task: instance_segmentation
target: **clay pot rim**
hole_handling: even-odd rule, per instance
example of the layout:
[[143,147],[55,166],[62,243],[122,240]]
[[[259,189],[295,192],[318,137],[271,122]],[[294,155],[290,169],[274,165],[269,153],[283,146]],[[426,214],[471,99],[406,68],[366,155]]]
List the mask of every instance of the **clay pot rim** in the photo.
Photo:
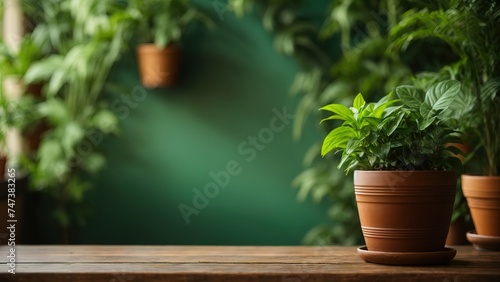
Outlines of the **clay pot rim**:
[[435,197],[445,196],[456,193],[456,184],[458,173],[455,171],[433,170],[398,171],[355,170],[354,175],[354,191],[356,195],[376,195],[383,196],[388,195],[393,196],[397,194],[401,196],[422,196],[426,197],[431,195]]
[[366,177],[376,177],[376,175],[387,174],[392,175],[397,174],[401,174],[404,178],[413,177],[420,177],[423,175],[430,175],[434,177],[442,176],[443,175],[447,175],[447,177],[451,177],[453,175],[457,176],[460,174],[456,171],[452,170],[354,170],[354,176],[356,179],[356,174],[362,174]]
[[500,176],[489,176],[478,174],[462,174],[461,177],[464,178],[464,177],[466,178],[479,180],[482,179],[498,179],[496,180],[500,181]]
[[[478,204],[475,199],[484,200],[488,202],[494,199],[499,200],[500,198],[500,190],[498,186],[500,182],[500,176],[469,175],[462,175],[462,190],[464,195],[467,200],[469,207],[473,204],[477,207]],[[479,205],[482,206],[489,206],[489,204],[485,203]]]

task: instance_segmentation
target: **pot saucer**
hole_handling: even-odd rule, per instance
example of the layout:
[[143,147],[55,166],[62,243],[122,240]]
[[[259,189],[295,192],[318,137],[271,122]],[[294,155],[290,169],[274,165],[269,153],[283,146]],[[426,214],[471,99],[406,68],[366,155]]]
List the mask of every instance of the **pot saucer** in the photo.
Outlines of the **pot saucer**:
[[469,242],[471,242],[476,249],[481,250],[485,250],[500,251],[500,237],[498,236],[493,236],[481,235],[477,234],[475,230],[474,230],[467,232],[466,236]]
[[364,261],[378,264],[393,265],[433,265],[444,264],[449,262],[455,257],[456,253],[456,249],[450,248],[445,247],[442,251],[430,252],[389,252],[373,251],[369,251],[366,246],[362,246],[357,249],[358,254]]

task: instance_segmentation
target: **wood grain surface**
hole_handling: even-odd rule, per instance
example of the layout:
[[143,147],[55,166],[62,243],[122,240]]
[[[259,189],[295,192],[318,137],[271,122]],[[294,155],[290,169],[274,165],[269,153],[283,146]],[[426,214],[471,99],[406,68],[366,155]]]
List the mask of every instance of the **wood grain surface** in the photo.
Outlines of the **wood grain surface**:
[[388,266],[366,263],[359,258],[354,247],[267,246],[106,246],[72,245],[63,246],[53,245],[25,245],[16,247],[16,275],[8,273],[7,256],[9,252],[7,245],[0,247],[0,281],[44,282],[73,281],[121,282],[134,281],[285,281],[289,282],[310,281],[496,281],[500,281],[500,252],[478,251],[469,246],[455,247],[458,252],[454,260],[447,265],[414,267]]

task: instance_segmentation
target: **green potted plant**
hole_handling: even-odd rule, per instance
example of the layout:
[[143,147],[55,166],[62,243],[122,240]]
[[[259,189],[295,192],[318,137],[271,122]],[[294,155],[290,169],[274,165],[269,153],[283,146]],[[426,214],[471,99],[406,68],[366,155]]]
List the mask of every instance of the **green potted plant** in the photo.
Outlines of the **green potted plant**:
[[500,133],[500,88],[500,76],[494,77],[490,76],[483,81],[473,85],[479,85],[478,89],[472,90],[476,93],[472,111],[464,117],[476,121],[475,125],[468,128],[476,145],[470,158],[470,162],[474,162],[479,164],[480,169],[468,173],[461,176],[462,187],[463,193],[467,200],[471,213],[475,228],[467,233],[467,238],[477,249],[500,250]]
[[[27,174],[19,167],[18,160],[19,147],[12,149],[13,141],[21,141],[15,138],[20,136],[14,133],[15,129],[23,129],[28,119],[26,114],[29,109],[25,108],[26,104],[21,101],[13,102],[5,96],[3,81],[0,81],[0,208],[7,211],[7,208],[16,209],[15,217],[19,222],[23,222],[23,211],[22,207],[24,202],[27,183]],[[15,202],[12,202],[12,196],[9,192],[15,185]],[[22,238],[23,230],[20,225],[16,229],[18,236]],[[9,219],[7,213],[3,213],[0,217],[0,220],[5,221]],[[5,245],[6,241],[0,236],[0,243]]]
[[433,85],[425,92],[415,86],[399,86],[394,91],[399,99],[392,99],[393,91],[376,103],[366,103],[360,93],[354,98],[353,106],[349,108],[341,104],[331,104],[321,108],[334,114],[324,120],[341,120],[342,124],[334,128],[325,138],[320,152],[323,156],[332,151],[343,153],[338,167],[347,166],[346,171],[356,168],[354,175],[355,193],[362,230],[366,245],[365,249],[359,248],[358,252],[365,261],[388,264],[424,264],[443,263],[452,259],[457,251],[444,248],[450,222],[456,189],[457,171],[461,169],[461,161],[449,152],[459,153],[458,149],[445,145],[456,141],[459,137],[447,121],[447,114],[455,96],[460,90],[460,82],[453,80],[446,80]]
[[[4,73],[6,91],[12,92],[14,97],[9,97],[11,101],[22,99],[18,96],[28,95],[35,99],[42,99],[42,93],[43,81],[37,83],[25,84],[22,80],[27,71],[32,64],[43,57],[41,48],[33,39],[32,34],[25,34],[21,40],[18,50],[14,51],[10,50],[6,45],[0,42],[0,71]],[[27,151],[32,152],[36,151],[40,142],[41,137],[47,128],[45,124],[38,122],[32,123],[23,123],[23,128],[17,127],[22,133]]]
[[460,127],[466,134],[471,151],[465,161],[467,174],[462,175],[462,189],[471,213],[476,230],[468,233],[467,238],[477,247],[492,249],[500,249],[500,137],[498,133],[500,129],[500,98],[497,94],[500,90],[500,69],[498,63],[500,59],[500,7],[493,1],[471,2],[457,1],[443,1],[441,9],[430,12],[426,10],[415,10],[408,12],[404,18],[392,32],[397,46],[410,46],[415,41],[431,38],[443,41],[450,47],[457,59],[445,66],[456,77],[462,81],[465,100],[457,100],[456,107],[470,109],[461,116]]
[[480,119],[477,127],[473,128],[476,137],[478,141],[474,153],[478,159],[483,165],[483,174],[464,174],[461,176],[463,193],[466,198],[474,222],[475,230],[467,233],[468,240],[480,249],[500,250],[500,135],[500,97],[498,93],[500,90],[500,76],[485,83],[480,92],[475,104],[477,107],[467,117]]
[[[72,5],[72,0],[44,2],[46,14],[41,24],[36,27],[33,33],[41,37],[40,42],[44,42],[53,49],[53,53],[31,65],[23,79],[27,84],[42,81],[47,82],[44,100],[35,102],[32,107],[37,118],[47,120],[51,129],[45,133],[36,154],[24,160],[23,165],[29,172],[31,185],[35,190],[43,191],[56,202],[53,213],[63,232],[63,240],[67,243],[71,241],[71,227],[75,227],[75,221],[82,224],[86,218],[82,208],[86,192],[91,188],[88,176],[96,173],[105,165],[105,158],[99,150],[99,145],[105,135],[117,132],[118,120],[102,96],[105,91],[110,71],[125,49],[131,37],[131,20],[126,10],[126,6],[114,1],[87,0],[79,1],[80,5]],[[88,11],[82,17],[81,10]],[[62,42],[59,35],[64,35]],[[52,37],[52,32],[58,36]],[[57,19],[52,18],[57,14]]]
[[142,85],[148,88],[153,88],[170,86],[174,84],[178,76],[180,63],[180,49],[179,42],[184,32],[195,19],[201,20],[207,24],[212,24],[212,21],[191,4],[189,0],[132,0],[129,5],[130,14],[134,16],[139,26],[136,33],[140,36],[143,43],[136,47],[138,62],[138,66]]
[[[468,131],[466,124],[470,122],[466,115],[474,108],[473,98],[466,94],[468,88],[462,84],[461,90],[455,98],[450,108],[453,109],[447,113],[451,116],[447,118],[450,122],[450,126],[457,128],[461,133],[460,142],[451,143],[447,145],[459,148],[462,154],[455,155],[464,163],[466,160],[466,156],[470,155],[471,149],[469,145],[471,141],[467,141]],[[457,245],[465,245],[470,244],[466,237],[466,233],[473,228],[472,218],[465,198],[461,189],[461,182],[459,178],[451,222],[447,238],[446,245],[454,246]],[[422,72],[417,74],[413,80],[412,84],[423,89],[427,89],[431,85],[438,81],[450,79],[457,77],[457,69],[445,65],[442,69],[437,72]]]
[[40,49],[34,42],[29,34],[22,38],[20,45],[17,51],[13,51],[8,48],[3,42],[0,42],[0,70],[4,77],[12,76],[21,77],[24,75],[32,63],[41,57]]

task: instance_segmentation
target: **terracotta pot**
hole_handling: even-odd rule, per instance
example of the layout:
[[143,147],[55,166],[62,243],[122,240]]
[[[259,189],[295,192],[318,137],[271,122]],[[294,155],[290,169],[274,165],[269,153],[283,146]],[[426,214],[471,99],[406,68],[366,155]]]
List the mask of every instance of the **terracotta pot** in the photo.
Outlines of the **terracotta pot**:
[[446,240],[446,245],[451,246],[466,245],[470,245],[470,244],[466,237],[466,233],[474,228],[472,224],[470,222],[466,222],[466,221],[463,217],[459,217],[455,222],[451,223],[449,229],[448,234]]
[[180,49],[175,45],[170,45],[163,49],[159,49],[155,44],[144,44],[137,47],[138,65],[141,78],[141,82],[144,87],[151,88],[170,86],[174,84],[177,78],[180,58]]
[[456,190],[457,173],[453,171],[361,171],[357,170],[354,174],[354,182],[356,199],[363,233],[367,247],[369,251],[395,252],[416,252],[439,251],[443,250],[449,227]]
[[35,84],[31,84],[27,85],[26,93],[38,99],[42,98],[42,91],[44,84],[45,83],[33,83]]
[[462,189],[470,210],[477,234],[489,236],[500,236],[500,176],[484,176],[462,175]]

